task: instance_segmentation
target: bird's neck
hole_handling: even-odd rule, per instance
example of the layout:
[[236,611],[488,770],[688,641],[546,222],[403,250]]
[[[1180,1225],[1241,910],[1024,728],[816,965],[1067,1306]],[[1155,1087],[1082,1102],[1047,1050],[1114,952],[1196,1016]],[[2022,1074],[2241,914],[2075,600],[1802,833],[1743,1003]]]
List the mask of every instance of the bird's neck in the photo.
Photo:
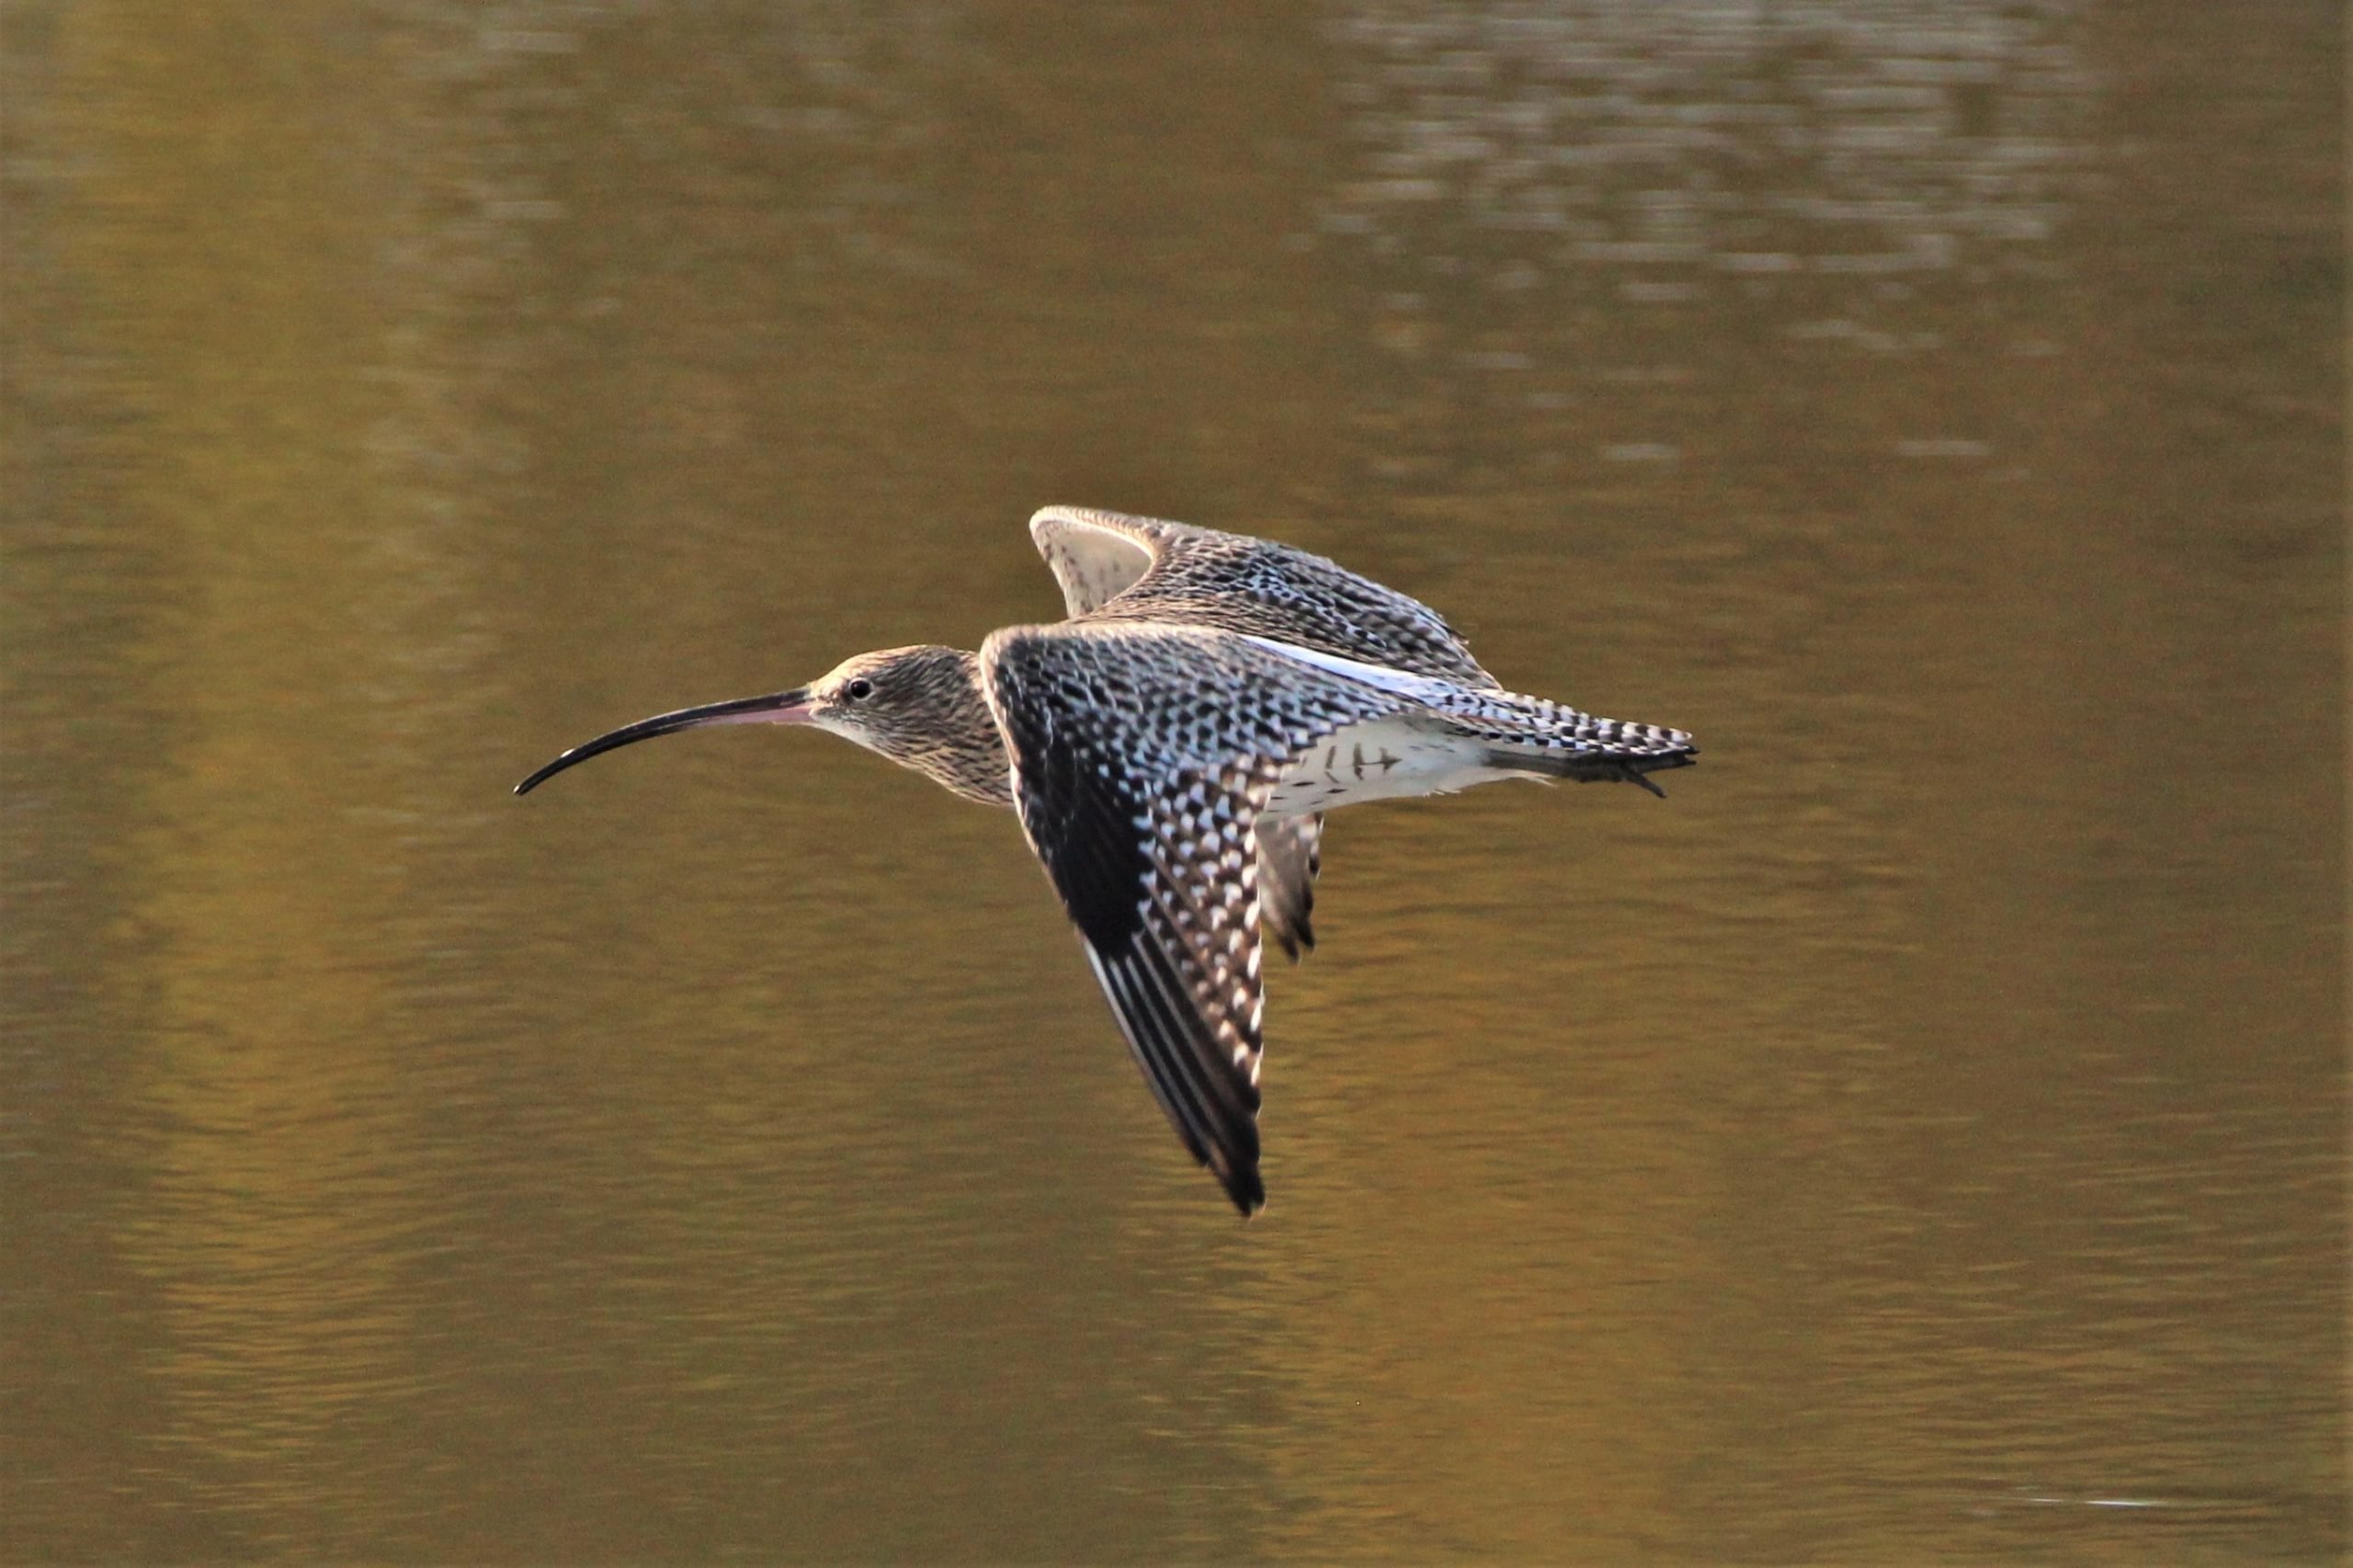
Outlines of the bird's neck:
[[900,758],[961,798],[986,804],[1010,807],[1013,803],[1008,758],[1000,732],[982,693],[978,655],[966,653],[961,660],[961,681],[948,707],[935,744],[917,754]]

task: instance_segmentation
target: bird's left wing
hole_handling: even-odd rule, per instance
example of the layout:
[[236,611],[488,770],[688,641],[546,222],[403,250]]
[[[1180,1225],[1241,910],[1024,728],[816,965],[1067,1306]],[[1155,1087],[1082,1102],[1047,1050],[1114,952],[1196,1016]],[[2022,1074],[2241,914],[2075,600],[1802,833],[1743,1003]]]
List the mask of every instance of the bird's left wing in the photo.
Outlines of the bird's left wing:
[[1090,622],[1009,629],[992,634],[982,649],[983,687],[1008,743],[1017,802],[1028,838],[1062,897],[1131,1051],[1176,1132],[1245,1215],[1264,1203],[1256,1126],[1262,1019],[1258,825],[1264,808],[1293,760],[1332,730],[1404,706],[1399,693],[1304,665],[1233,633],[1154,623]]

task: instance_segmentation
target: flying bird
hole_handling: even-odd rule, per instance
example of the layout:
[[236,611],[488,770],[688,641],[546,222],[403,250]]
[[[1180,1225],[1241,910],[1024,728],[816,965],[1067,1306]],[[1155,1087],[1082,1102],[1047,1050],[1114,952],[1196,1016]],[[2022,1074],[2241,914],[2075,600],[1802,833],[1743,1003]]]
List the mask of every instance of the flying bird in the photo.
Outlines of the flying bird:
[[1629,782],[1660,794],[1648,774],[1694,762],[1692,737],[1680,730],[1604,719],[1503,688],[1435,610],[1323,558],[1268,540],[1094,509],[1053,506],[1030,518],[1031,537],[1063,588],[1068,619],[993,631],[975,652],[927,644],[855,655],[806,687],[667,712],[619,728],[561,755],[515,787],[518,796],[577,762],[653,736],[725,723],[803,724],[831,732],[928,777],[963,799],[1012,807],[1066,910],[1127,1043],[1178,1136],[1246,1216],[1264,1205],[1257,1119],[1263,1037],[1262,924],[1293,960],[1314,944],[1311,920],[1324,812],[1359,801],[1438,794],[1510,778]]

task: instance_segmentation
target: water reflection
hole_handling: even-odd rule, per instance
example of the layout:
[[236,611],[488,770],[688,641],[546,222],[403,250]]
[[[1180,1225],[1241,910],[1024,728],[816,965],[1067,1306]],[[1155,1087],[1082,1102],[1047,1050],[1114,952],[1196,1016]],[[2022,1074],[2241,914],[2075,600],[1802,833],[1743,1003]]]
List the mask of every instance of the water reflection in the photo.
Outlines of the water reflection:
[[[1465,278],[1500,291],[1524,290],[1563,265],[1610,267],[1624,298],[1657,302],[1693,297],[1719,277],[1769,279],[1801,272],[1865,278],[1960,267],[1977,278],[2001,263],[2002,242],[2047,241],[2082,178],[2094,85],[2078,54],[2075,7],[1983,3],[1954,6],[1365,6],[1346,7],[1331,29],[1347,67],[1336,87],[1363,172],[1340,188],[1325,228],[1367,237],[1380,253],[1415,249],[1413,231],[1526,235],[1483,252]],[[1424,253],[1432,272],[1464,271],[1461,262]]]
[[[1381,359],[1378,478],[1404,490],[1477,488],[1486,469],[1544,462],[1550,481],[1623,494],[1650,481],[1622,470],[1699,462],[1775,404],[1792,417],[1819,374],[1884,386],[1919,374],[1894,367],[1947,349],[2052,353],[2044,328],[1989,319],[1989,300],[2046,298],[2073,261],[2052,242],[2094,177],[2095,75],[2081,61],[2082,19],[2067,6],[1345,6],[1329,26],[1347,157],[1318,224],[1336,260],[1361,278],[1363,331]],[[1870,458],[1992,458],[1991,428],[1931,425],[1874,433]]]

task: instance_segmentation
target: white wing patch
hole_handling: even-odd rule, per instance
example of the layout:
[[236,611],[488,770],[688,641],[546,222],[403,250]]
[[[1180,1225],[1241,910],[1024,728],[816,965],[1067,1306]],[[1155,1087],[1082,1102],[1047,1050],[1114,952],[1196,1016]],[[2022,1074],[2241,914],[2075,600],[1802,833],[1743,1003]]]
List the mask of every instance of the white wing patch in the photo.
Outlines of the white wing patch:
[[1040,509],[1029,521],[1033,540],[1063,592],[1067,614],[1074,618],[1096,610],[1140,580],[1154,563],[1154,553],[1143,540],[1108,523],[1083,508],[1056,506]]
[[1303,663],[1371,687],[1427,703],[1461,689],[1458,683],[1415,675],[1391,667],[1370,665],[1261,636],[1246,635],[1245,640],[1284,657]]

